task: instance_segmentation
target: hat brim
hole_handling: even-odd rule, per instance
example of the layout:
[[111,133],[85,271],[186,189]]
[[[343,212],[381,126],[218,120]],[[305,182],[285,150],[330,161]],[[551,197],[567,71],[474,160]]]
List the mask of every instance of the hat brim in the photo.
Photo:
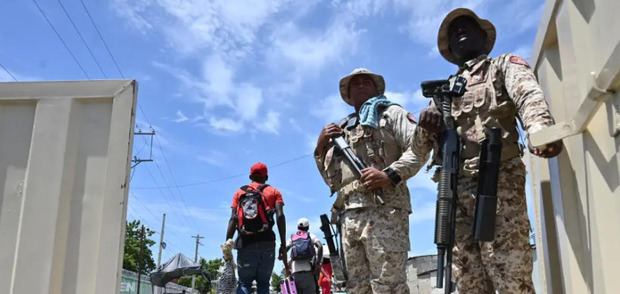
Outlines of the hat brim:
[[453,55],[450,49],[448,30],[451,23],[457,18],[461,16],[468,16],[475,20],[480,27],[486,34],[486,39],[483,48],[485,54],[489,54],[493,48],[496,38],[496,30],[493,24],[488,20],[479,18],[472,10],[464,8],[457,8],[448,13],[442,22],[439,29],[437,43],[440,54],[447,60],[453,64],[457,64],[457,59]]
[[343,100],[349,105],[354,106],[353,102],[349,96],[349,85],[350,81],[354,76],[363,75],[367,75],[371,77],[377,89],[379,95],[384,94],[385,90],[385,81],[383,76],[377,74],[366,72],[357,73],[351,74],[342,78],[339,85],[340,87],[340,93]]

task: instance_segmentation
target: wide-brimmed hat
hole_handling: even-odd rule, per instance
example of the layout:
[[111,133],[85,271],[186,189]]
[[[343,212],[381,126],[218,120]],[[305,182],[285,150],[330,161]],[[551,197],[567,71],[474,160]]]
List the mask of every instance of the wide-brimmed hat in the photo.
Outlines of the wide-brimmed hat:
[[348,75],[342,78],[339,83],[340,87],[340,93],[343,100],[349,105],[353,106],[353,102],[351,100],[349,96],[349,85],[350,81],[354,76],[359,75],[366,75],[370,76],[373,80],[379,94],[383,94],[385,90],[385,82],[383,76],[373,73],[369,70],[365,68],[356,68]]
[[457,18],[461,16],[468,16],[475,20],[480,27],[487,35],[483,48],[485,54],[489,54],[491,51],[494,45],[496,37],[496,30],[493,24],[488,20],[479,18],[472,10],[465,8],[457,8],[448,13],[442,22],[439,29],[437,42],[439,51],[444,58],[450,62],[456,64],[457,62],[450,49],[448,31],[451,23]]

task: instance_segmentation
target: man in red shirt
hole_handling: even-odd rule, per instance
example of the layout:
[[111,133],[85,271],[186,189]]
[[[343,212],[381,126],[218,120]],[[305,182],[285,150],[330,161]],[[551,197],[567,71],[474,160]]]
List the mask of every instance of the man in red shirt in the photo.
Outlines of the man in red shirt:
[[[252,165],[249,176],[251,183],[238,189],[233,196],[231,217],[229,221],[225,240],[232,239],[236,229],[239,233],[236,242],[239,283],[236,294],[247,294],[251,293],[252,282],[257,281],[257,294],[269,294],[269,284],[275,260],[275,235],[272,229],[273,225],[273,212],[275,211],[277,225],[280,238],[280,245],[278,258],[282,260],[286,253],[286,223],[283,208],[284,203],[280,191],[273,187],[265,184],[268,178],[267,168],[265,164],[259,162]],[[262,194],[262,200],[254,201],[248,195],[255,194]],[[253,229],[251,225],[259,223],[259,229]],[[244,221],[248,223],[240,224]]]

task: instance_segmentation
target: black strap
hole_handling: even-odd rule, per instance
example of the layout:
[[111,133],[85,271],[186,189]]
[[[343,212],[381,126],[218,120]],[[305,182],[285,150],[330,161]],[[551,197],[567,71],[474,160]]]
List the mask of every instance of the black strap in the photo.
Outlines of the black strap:
[[249,185],[245,185],[239,188],[242,190],[246,192],[251,189],[257,190],[261,192],[263,191],[263,189],[271,185],[267,184],[263,184],[256,188],[256,189],[252,187]]

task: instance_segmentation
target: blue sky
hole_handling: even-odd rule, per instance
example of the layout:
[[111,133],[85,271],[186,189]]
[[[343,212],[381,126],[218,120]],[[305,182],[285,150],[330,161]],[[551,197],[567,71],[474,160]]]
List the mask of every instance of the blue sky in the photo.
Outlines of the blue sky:
[[[0,11],[0,65],[0,81],[112,79],[135,79],[139,82],[138,101],[142,111],[137,112],[136,128],[146,132],[155,129],[152,163],[142,163],[134,169],[130,187],[128,219],[139,219],[159,233],[162,213],[167,213],[163,261],[180,251],[193,258],[195,245],[191,235],[205,235],[199,250],[199,256],[209,259],[221,256],[219,246],[224,240],[232,195],[237,188],[246,183],[250,165],[257,161],[265,162],[270,169],[270,183],[283,193],[290,235],[296,219],[310,217],[312,230],[319,236],[319,215],[328,211],[332,201],[310,155],[322,126],[340,119],[352,111],[338,96],[338,80],[356,67],[365,67],[385,76],[388,96],[417,116],[427,102],[420,94],[419,85],[422,80],[445,78],[457,69],[437,54],[436,35],[440,22],[448,11],[459,6],[472,8],[482,17],[491,20],[497,27],[497,40],[492,56],[510,52],[529,58],[544,2],[528,0],[512,1],[490,0],[450,1],[407,0],[301,1],[286,0],[218,1],[196,0],[149,0],[69,1],[38,0],[34,1],[3,1]],[[411,256],[435,253],[433,238],[435,187],[428,173],[422,171],[408,182],[414,211],[410,218]],[[148,136],[135,136],[134,156],[149,158]],[[66,48],[48,23],[36,3],[66,44]],[[87,12],[105,41],[104,45]]]

